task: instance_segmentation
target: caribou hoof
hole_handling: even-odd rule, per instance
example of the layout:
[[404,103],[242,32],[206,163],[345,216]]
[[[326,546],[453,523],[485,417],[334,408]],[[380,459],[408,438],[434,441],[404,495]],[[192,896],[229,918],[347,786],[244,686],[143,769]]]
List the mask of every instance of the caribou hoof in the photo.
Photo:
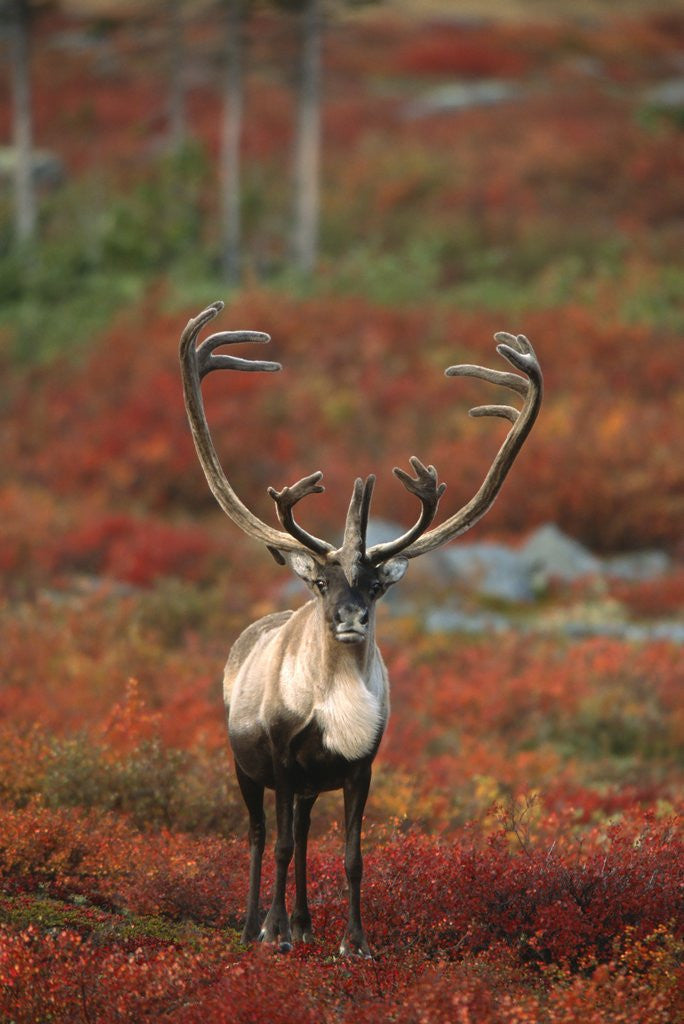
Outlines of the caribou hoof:
[[278,940],[271,932],[264,927],[258,935],[258,942],[268,942],[274,945],[279,953],[287,953],[292,951],[293,945],[289,939],[282,939]]
[[247,921],[241,934],[241,941],[244,945],[248,945],[256,940],[260,937],[259,923],[252,921]]
[[345,937],[340,946],[340,955],[346,957],[356,957],[365,960],[372,960],[373,956],[365,939],[358,941]]
[[312,932],[310,926],[303,925],[296,922],[291,922],[291,926],[293,943],[297,944],[301,943],[310,944],[314,942],[314,937]]

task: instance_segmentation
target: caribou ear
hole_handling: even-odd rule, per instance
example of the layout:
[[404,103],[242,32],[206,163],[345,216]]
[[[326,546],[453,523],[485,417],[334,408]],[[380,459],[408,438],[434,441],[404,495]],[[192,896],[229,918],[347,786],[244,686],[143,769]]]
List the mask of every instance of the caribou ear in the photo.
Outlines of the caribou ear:
[[301,551],[295,551],[293,552],[282,552],[285,561],[296,575],[306,583],[311,585],[320,576],[320,567],[314,558],[308,553]]
[[381,564],[378,570],[381,581],[386,588],[400,581],[405,574],[408,567],[408,559],[404,557],[395,557]]

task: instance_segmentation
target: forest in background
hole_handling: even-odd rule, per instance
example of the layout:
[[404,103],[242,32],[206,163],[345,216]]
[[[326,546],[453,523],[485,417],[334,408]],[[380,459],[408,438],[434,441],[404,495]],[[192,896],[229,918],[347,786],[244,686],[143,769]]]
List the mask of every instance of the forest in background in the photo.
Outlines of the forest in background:
[[[327,23],[322,40],[320,210],[315,271],[297,266],[292,240],[299,28],[291,12],[260,8],[245,22],[239,268],[227,282],[221,227],[221,127],[225,106],[225,30],[212,6],[185,12],[183,143],[170,136],[169,27],[154,9],[120,19],[75,17],[47,5],[33,20],[30,63],[34,143],[56,171],[39,181],[35,236],[19,245],[8,177],[0,193],[0,360],[2,364],[0,504],[0,1011],[10,1021],[253,1021],[255,999],[268,1020],[439,1022],[672,1023],[684,1017],[681,808],[684,727],[680,645],[657,636],[657,622],[682,622],[683,415],[684,145],[681,92],[684,18],[673,12],[592,21],[403,20],[389,3]],[[227,301],[217,328],[267,330],[284,373],[206,381],[207,406],[217,446],[238,492],[266,520],[274,515],[265,491],[321,468],[327,490],[306,508],[306,528],[329,537],[340,529],[354,476],[379,473],[374,513],[407,524],[415,511],[389,471],[416,453],[450,485],[441,505],[447,515],[473,495],[504,435],[502,424],[467,418],[467,408],[491,398],[488,386],[444,380],[443,367],[460,361],[497,366],[492,333],[523,330],[535,344],[547,381],[543,412],[494,509],[471,535],[516,545],[548,521],[601,555],[655,549],[667,555],[667,570],[652,579],[549,581],[515,613],[526,629],[497,636],[426,632],[421,610],[446,595],[426,571],[405,582],[411,603],[382,610],[378,630],[393,686],[393,718],[378,759],[368,811],[364,905],[373,963],[349,963],[334,956],[345,911],[338,794],[318,805],[310,875],[316,944],[284,957],[238,944],[247,884],[246,822],[228,756],[218,680],[229,644],[249,620],[293,601],[285,573],[215,511],[188,437],[177,364],[177,339],[189,316],[217,297]],[[604,633],[576,638],[559,628],[578,607],[646,628],[639,642]],[[0,138],[11,138],[11,107],[1,105]]]

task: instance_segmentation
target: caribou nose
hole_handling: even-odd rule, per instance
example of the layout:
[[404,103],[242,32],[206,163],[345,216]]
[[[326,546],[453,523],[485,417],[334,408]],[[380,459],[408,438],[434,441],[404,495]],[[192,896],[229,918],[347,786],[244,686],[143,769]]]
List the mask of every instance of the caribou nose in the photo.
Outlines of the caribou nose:
[[363,640],[366,636],[369,618],[368,609],[356,604],[344,604],[337,607],[334,614],[334,630],[336,638],[340,641],[346,643],[357,643]]
[[350,624],[367,625],[368,621],[368,609],[356,604],[349,603],[339,606],[335,612],[335,621],[337,625]]

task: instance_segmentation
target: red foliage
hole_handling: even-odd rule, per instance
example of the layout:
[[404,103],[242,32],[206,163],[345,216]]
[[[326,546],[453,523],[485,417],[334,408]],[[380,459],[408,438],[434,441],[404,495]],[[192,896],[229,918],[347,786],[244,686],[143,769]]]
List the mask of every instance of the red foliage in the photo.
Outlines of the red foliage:
[[200,997],[208,982],[216,980],[221,970],[215,957],[210,962],[204,953],[173,949],[113,949],[84,942],[78,934],[65,929],[55,935],[45,935],[30,927],[20,933],[0,932],[0,979],[2,983],[2,1008],[16,1024],[48,1019],[71,1019],[98,1020],[103,1024],[178,1019],[167,1015],[172,1008]]
[[206,531],[199,527],[177,527],[157,521],[142,521],[123,514],[106,514],[87,523],[66,534],[60,541],[58,556],[60,565],[141,585],[149,584],[160,576],[176,575],[189,580],[205,578],[213,545]]
[[[333,515],[324,500],[308,503],[307,514],[316,528],[336,530],[355,475],[405,461],[414,452],[437,465],[455,493],[443,501],[445,511],[476,491],[502,435],[493,424],[469,423],[463,412],[482,395],[482,386],[446,384],[434,365],[469,358],[495,365],[491,333],[502,325],[500,316],[438,312],[433,319],[422,310],[388,310],[361,300],[331,299],[296,302],[255,291],[236,300],[224,316],[226,324],[246,322],[271,333],[286,369],[282,378],[255,381],[247,374],[207,381],[207,407],[218,447],[236,487],[266,518],[274,515],[264,495],[268,483],[282,485],[284,465],[291,480],[321,465],[339,508]],[[506,484],[505,497],[493,510],[483,529],[520,531],[550,520],[597,549],[673,544],[680,519],[681,461],[676,460],[677,424],[669,409],[679,390],[678,340],[646,329],[603,324],[577,307],[526,314],[524,327],[538,349],[547,381],[547,399],[539,425]],[[130,316],[112,329],[80,372],[20,384],[8,427],[7,462],[33,488],[37,483],[61,495],[86,491],[114,506],[132,498],[156,509],[168,504],[213,507],[193,452],[175,369],[175,339],[184,318],[147,314],[145,346],[140,346]],[[63,542],[67,559],[90,559],[98,570],[143,583],[168,571],[202,576],[206,544],[198,531],[150,526],[116,510],[72,532]],[[410,496],[381,479],[375,508],[380,515],[411,518]],[[104,393],[97,387],[103,351],[107,353],[110,385]],[[594,394],[597,387],[614,397],[597,417]],[[321,321],[334,344],[319,345]],[[591,356],[575,360],[567,356],[579,346]],[[424,349],[415,351],[414,337],[426,338]],[[358,426],[354,432],[339,427],[352,419]],[[633,430],[635,409],[639,408],[639,432]],[[449,470],[458,451],[458,473]],[[581,424],[582,445],[577,445],[577,424]]]
[[396,68],[400,73],[476,77],[519,77],[530,69],[531,61],[520,45],[520,40],[507,39],[505,31],[492,32],[491,27],[471,28],[459,26],[436,25],[433,29],[421,32],[401,46],[396,57]]
[[669,574],[664,578],[632,582],[628,581],[612,581],[611,592],[636,618],[663,618],[674,617],[679,614],[684,606],[684,571],[680,570]]
[[[367,914],[380,958],[372,965],[356,965],[331,961],[326,949],[340,927],[339,866],[331,867],[329,846],[315,857],[313,899],[321,945],[280,959],[264,949],[237,955],[229,935],[205,929],[186,949],[163,939],[118,936],[113,916],[109,941],[102,942],[104,920],[92,907],[126,907],[130,914],[161,913],[171,922],[191,915],[200,925],[225,923],[241,913],[245,888],[235,891],[230,863],[236,855],[235,843],[137,835],[112,819],[28,811],[3,816],[0,861],[4,887],[12,892],[40,882],[44,893],[84,900],[78,935],[72,928],[45,935],[33,926],[21,932],[4,931],[1,938],[2,1010],[19,1021],[30,1020],[51,1005],[84,1006],[100,1020],[195,1020],[188,1004],[202,988],[202,1019],[219,1020],[229,1003],[233,1020],[253,1019],[255,1004],[277,1019],[289,1019],[294,998],[306,1021],[334,1008],[337,1019],[375,1020],[380,1008],[407,1022],[439,1005],[447,993],[446,980],[460,979],[458,999],[450,993],[448,1007],[469,1007],[477,1020],[511,1019],[492,1016],[497,990],[508,989],[510,999],[531,1009],[536,1004],[534,965],[555,964],[557,986],[551,997],[560,1012],[588,997],[588,989],[617,981],[630,1010],[638,1000],[637,978],[662,972],[661,983],[641,991],[660,1021],[679,1004],[677,989],[662,983],[675,967],[676,924],[682,884],[683,847],[670,824],[649,822],[592,836],[585,847],[528,848],[513,854],[501,836],[484,845],[470,841],[442,843],[411,833],[381,841],[367,858]],[[570,971],[592,969],[574,980]],[[569,987],[558,986],[559,974]]]
[[[532,842],[513,852],[504,831],[482,844],[475,835],[444,842],[411,831],[376,843],[368,855],[365,891],[369,926],[378,953],[417,948],[426,956],[447,958],[509,944],[520,964],[553,962],[574,967],[591,958],[605,961],[627,930],[640,937],[674,921],[676,934],[684,872],[682,840],[676,822],[655,822],[649,814],[628,825],[594,829],[580,844],[560,834],[552,845]],[[113,816],[86,815],[37,807],[4,814],[0,853],[0,871],[6,892],[23,892],[38,887],[56,898],[84,897],[92,905],[214,925],[239,921],[246,895],[246,848],[241,841],[187,837],[165,833],[142,835]],[[318,918],[318,931],[326,942],[333,941],[345,910],[341,891],[341,852],[328,841],[312,859],[312,899]],[[272,869],[266,864],[266,885],[272,878]]]

